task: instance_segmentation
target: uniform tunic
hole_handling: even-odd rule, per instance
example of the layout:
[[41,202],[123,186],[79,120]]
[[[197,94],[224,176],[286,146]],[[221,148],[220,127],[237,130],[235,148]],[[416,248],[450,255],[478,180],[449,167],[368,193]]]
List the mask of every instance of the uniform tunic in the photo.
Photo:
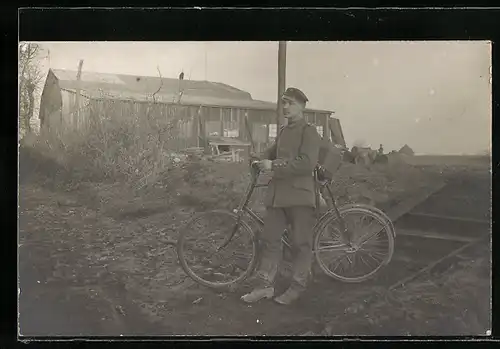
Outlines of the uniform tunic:
[[272,160],[276,160],[276,149],[278,149],[278,158],[284,160],[284,166],[273,166],[273,171],[272,178],[269,184],[265,201],[266,207],[282,207],[305,206],[315,207],[315,197],[313,171],[317,163],[320,145],[321,140],[314,126],[306,123],[305,119],[300,119],[294,123],[286,126],[281,130],[278,145],[275,144],[264,153],[264,158]]

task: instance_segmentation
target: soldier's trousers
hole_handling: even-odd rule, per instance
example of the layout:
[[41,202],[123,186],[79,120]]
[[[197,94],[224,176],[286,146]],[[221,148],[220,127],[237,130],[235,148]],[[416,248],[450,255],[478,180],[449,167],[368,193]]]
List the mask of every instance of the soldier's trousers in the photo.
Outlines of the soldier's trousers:
[[314,208],[305,206],[295,206],[297,207],[277,208],[267,207],[262,236],[260,236],[261,250],[261,257],[256,276],[266,284],[272,284],[276,276],[281,258],[282,250],[282,245],[281,238],[285,229],[290,227],[288,234],[292,246],[293,280],[298,286],[306,287],[310,273],[313,255],[312,250],[313,227],[315,222]]

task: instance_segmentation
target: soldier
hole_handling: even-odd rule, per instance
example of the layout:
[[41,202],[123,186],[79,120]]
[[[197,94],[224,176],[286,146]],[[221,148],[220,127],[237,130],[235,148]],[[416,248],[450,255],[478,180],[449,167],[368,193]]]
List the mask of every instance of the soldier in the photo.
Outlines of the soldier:
[[378,154],[381,155],[385,154],[384,153],[384,149],[382,144],[381,143],[378,150]]
[[288,88],[283,95],[283,109],[284,115],[288,122],[286,127],[281,128],[279,139],[260,157],[258,165],[263,170],[272,170],[272,178],[268,186],[265,200],[266,210],[264,229],[261,239],[262,250],[260,263],[256,274],[258,284],[252,292],[241,297],[246,302],[255,302],[264,298],[272,298],[274,294],[274,287],[273,283],[277,272],[281,254],[281,237],[287,225],[291,227],[290,236],[293,248],[293,280],[288,290],[274,300],[281,304],[288,304],[296,300],[305,289],[309,278],[313,255],[312,250],[312,232],[315,221],[315,187],[313,171],[317,163],[320,146],[320,138],[315,126],[307,124],[303,117],[303,111],[308,100],[303,92],[295,88]]

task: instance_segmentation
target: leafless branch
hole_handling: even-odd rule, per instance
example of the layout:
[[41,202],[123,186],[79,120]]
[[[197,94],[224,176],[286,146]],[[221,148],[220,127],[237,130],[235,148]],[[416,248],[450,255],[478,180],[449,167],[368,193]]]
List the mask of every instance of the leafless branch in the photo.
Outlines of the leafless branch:
[[28,43],[21,43],[19,46],[19,96],[20,116],[23,128],[29,132],[30,130],[30,121],[33,116],[35,107],[35,100],[41,88],[40,86],[43,79],[43,74],[39,65],[40,55],[42,48],[38,44]]
[[156,94],[160,91],[163,85],[163,80],[159,66],[157,66],[157,70],[160,78],[160,85],[157,91],[153,93],[152,97],[153,99],[153,103],[156,103],[156,99],[155,98]]

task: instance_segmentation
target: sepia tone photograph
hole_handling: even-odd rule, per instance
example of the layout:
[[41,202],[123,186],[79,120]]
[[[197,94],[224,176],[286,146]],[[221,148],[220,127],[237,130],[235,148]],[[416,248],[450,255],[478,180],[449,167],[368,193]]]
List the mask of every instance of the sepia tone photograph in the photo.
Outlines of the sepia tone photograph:
[[18,333],[19,337],[172,336],[487,336],[491,334],[491,170],[492,77],[491,41],[260,41],[48,42],[20,42],[18,48],[19,138],[18,229]]

